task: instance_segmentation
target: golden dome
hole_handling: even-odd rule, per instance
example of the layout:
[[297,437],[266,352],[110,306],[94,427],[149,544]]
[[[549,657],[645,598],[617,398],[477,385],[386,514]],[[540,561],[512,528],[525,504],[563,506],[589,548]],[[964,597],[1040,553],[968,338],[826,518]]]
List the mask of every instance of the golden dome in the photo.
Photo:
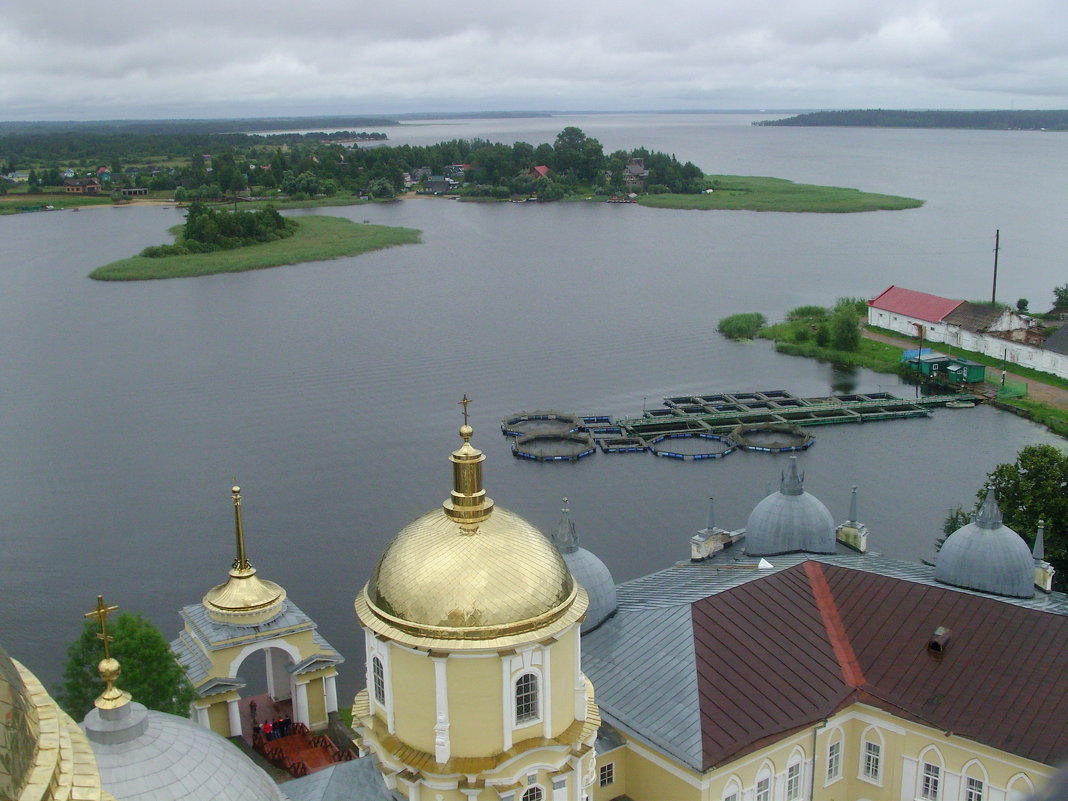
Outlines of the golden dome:
[[454,490],[442,507],[422,516],[401,530],[382,556],[372,576],[355,603],[362,624],[387,636],[409,639],[487,641],[523,634],[555,624],[566,625],[580,618],[588,603],[585,592],[575,583],[560,553],[540,531],[520,516],[494,505],[482,489],[481,464],[486,456],[470,445],[471,427],[466,425],[460,431],[464,444],[452,454]]
[[240,487],[235,486],[232,490],[235,519],[237,553],[227,581],[211,589],[202,599],[210,617],[219,622],[237,625],[255,625],[269,621],[281,613],[287,593],[280,585],[259,578],[246,555],[242,521]]
[[0,646],[0,798],[18,798],[29,777],[35,763],[39,725],[37,713],[21,676],[13,662]]

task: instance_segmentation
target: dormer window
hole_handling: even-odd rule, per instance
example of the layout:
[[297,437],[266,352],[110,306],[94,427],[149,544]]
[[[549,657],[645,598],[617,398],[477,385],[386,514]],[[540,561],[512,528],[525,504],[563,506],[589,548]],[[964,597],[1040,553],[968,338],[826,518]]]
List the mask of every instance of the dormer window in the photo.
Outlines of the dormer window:
[[377,703],[385,705],[386,701],[384,668],[381,659],[375,656],[372,660],[372,674],[374,698]]

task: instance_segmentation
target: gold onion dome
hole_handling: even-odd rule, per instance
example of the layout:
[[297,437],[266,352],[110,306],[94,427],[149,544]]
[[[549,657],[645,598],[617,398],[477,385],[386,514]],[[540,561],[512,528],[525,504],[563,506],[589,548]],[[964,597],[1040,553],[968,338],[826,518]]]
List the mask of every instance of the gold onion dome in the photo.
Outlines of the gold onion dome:
[[560,553],[538,529],[516,514],[495,506],[482,487],[483,453],[469,444],[473,429],[466,424],[459,430],[463,443],[451,456],[454,489],[442,506],[407,525],[389,545],[356,603],[357,612],[365,626],[385,636],[419,643],[425,640],[469,641],[468,647],[477,647],[546,627],[561,628],[580,619],[588,603],[586,593],[573,579]]
[[259,578],[246,556],[241,510],[240,488],[234,485],[232,492],[234,510],[237,553],[227,581],[211,589],[202,599],[210,617],[219,622],[237,625],[255,625],[267,622],[277,616],[283,609],[286,593],[279,584]]

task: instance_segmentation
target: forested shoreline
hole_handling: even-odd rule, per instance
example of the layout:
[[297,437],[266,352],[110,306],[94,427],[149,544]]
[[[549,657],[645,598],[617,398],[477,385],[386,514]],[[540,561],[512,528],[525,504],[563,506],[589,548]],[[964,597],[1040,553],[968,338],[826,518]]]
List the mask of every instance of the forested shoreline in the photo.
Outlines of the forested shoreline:
[[787,126],[809,127],[826,126],[969,129],[996,130],[1032,130],[1063,131],[1068,130],[1068,110],[990,110],[978,111],[866,109],[810,112],[776,120],[766,120],[754,122],[755,126]]

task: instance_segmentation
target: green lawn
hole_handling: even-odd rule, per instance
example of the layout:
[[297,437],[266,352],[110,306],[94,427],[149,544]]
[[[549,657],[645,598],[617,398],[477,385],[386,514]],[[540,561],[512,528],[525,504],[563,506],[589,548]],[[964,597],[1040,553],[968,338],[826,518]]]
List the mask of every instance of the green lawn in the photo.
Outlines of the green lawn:
[[110,263],[94,270],[89,277],[98,280],[124,281],[190,277],[260,269],[277,266],[332,259],[404,244],[420,243],[421,232],[415,229],[355,223],[347,219],[315,216],[297,218],[298,230],[292,237],[268,243],[209,253],[153,258],[137,256]]
[[779,178],[721,175],[707,176],[716,191],[712,194],[681,194],[641,195],[636,199],[639,204],[656,208],[710,210],[716,209],[791,212],[843,213],[883,210],[898,210],[920,207],[924,201],[913,198],[864,192],[849,188],[801,184]]
[[40,193],[32,194],[22,191],[12,191],[5,195],[0,195],[0,215],[20,213],[20,207],[52,205],[57,209],[65,209],[97,205],[112,205],[109,195],[88,196],[79,194],[57,193]]

